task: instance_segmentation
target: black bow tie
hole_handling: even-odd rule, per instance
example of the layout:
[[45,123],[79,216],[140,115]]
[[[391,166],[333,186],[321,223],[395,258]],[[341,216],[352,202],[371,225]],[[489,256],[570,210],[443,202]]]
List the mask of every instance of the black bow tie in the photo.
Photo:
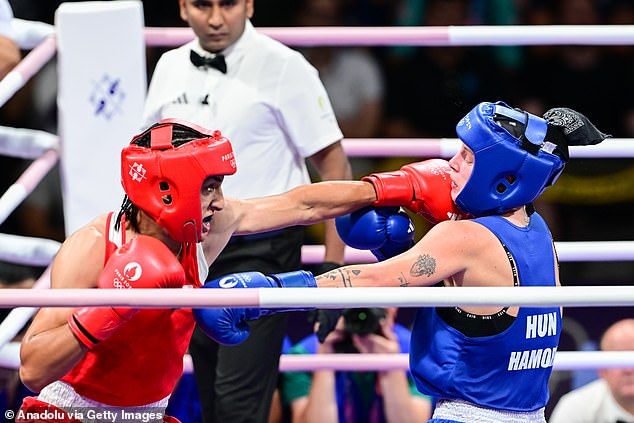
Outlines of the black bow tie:
[[227,68],[224,55],[220,54],[217,54],[212,58],[202,56],[195,52],[196,51],[190,50],[190,59],[192,63],[197,67],[209,67],[214,68],[218,70],[223,73],[227,73]]

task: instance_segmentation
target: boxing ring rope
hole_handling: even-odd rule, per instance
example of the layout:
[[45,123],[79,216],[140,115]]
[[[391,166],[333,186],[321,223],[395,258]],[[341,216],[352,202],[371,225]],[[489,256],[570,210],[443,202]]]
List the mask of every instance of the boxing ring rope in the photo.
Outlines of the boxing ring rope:
[[0,198],[0,224],[3,223],[6,219],[15,209],[32,191],[58,161],[59,157],[58,152],[54,150],[47,150],[43,155],[33,162],[21,176],[7,190]]
[[[409,355],[402,353],[397,354],[326,354],[304,355],[282,354],[280,357],[279,370],[283,372],[294,371],[310,371],[325,370],[348,371],[366,371],[409,370]],[[634,353],[627,351],[587,351],[581,352],[557,351],[552,370],[560,371],[589,370],[603,368],[634,368]],[[0,349],[0,367],[4,366],[8,367],[16,366],[15,358]],[[185,355],[183,366],[183,373],[192,373],[194,368],[190,355]]]
[[[567,242],[557,241],[555,244],[560,262],[603,261],[629,261],[634,260],[634,241],[571,241]],[[323,262],[323,258],[325,254],[325,247],[322,245],[305,245],[302,249],[302,261],[306,264],[315,264]],[[345,262],[349,264],[354,263],[367,263],[376,261],[376,258],[368,251],[355,249],[350,247],[346,247],[345,252]]]
[[[294,355],[287,354],[280,357],[280,371],[310,371],[330,369],[334,370],[361,371],[384,370],[409,370],[408,354],[365,354],[361,355],[349,354]],[[573,370],[583,370],[601,368],[615,368],[634,367],[634,352],[624,351],[591,351],[581,352],[557,351],[553,368],[558,371]]]
[[[216,289],[195,290],[189,289],[168,289],[169,295],[162,289],[122,290],[68,289],[39,291],[7,289],[0,299],[0,307],[29,306],[69,307],[84,306],[105,306],[109,305],[147,308],[170,307],[214,307],[235,306],[258,307],[286,307],[291,306],[329,308],[389,306],[413,307],[419,306],[488,305],[527,305],[538,307],[561,305],[569,307],[586,306],[630,306],[634,301],[634,287],[606,286],[590,287],[488,287],[474,288],[468,287],[435,289],[427,287],[419,288],[354,288],[348,289],[328,288],[308,289],[304,288]],[[280,371],[301,371],[325,369],[358,371],[402,369],[408,369],[408,359],[406,354],[334,354],[304,356],[282,355],[280,361]],[[556,354],[554,370],[577,370],[582,369],[634,367],[634,352],[568,352],[560,351]],[[16,347],[0,338],[0,367],[17,367],[20,361],[15,355]],[[192,372],[191,357],[184,356],[184,372]]]
[[184,289],[56,289],[40,290],[18,289],[3,289],[0,299],[0,308],[23,307],[75,307],[82,306],[103,307],[110,306],[144,308],[164,308],[168,307],[191,308],[247,307],[282,308],[307,308],[412,307],[491,306],[529,306],[538,308],[555,306],[576,307],[631,307],[634,302],[634,286],[571,286],[549,287],[521,287],[445,287],[435,289],[431,287],[375,287],[342,289],[338,288],[320,288],[316,289],[300,288]]
[[0,234],[0,260],[12,262],[24,265],[41,266],[48,266],[51,262],[61,246],[60,242],[48,239],[7,234]]
[[59,150],[59,137],[44,131],[20,128],[4,127],[0,126],[0,155],[9,156],[26,159],[35,159],[41,156],[46,150]]
[[[396,45],[411,46],[454,46],[529,45],[623,45],[634,44],[634,25],[515,25],[493,26],[477,25],[479,26],[435,26],[413,27],[315,27],[279,28],[267,27],[258,28],[259,31],[287,45],[300,46],[392,46]],[[145,29],[146,46],[178,46],[192,40],[194,36],[191,28],[163,28],[155,27]]]
[[14,17],[10,22],[10,26],[12,31],[12,37],[14,38],[14,42],[23,50],[30,50],[34,48],[39,44],[47,37],[55,34],[55,26],[39,21],[26,20]]
[[[282,354],[280,358],[279,369],[284,372],[291,371],[310,371],[323,370],[354,371],[409,370],[409,359],[408,354],[401,353],[397,354],[340,354],[302,355]],[[558,351],[555,356],[553,367],[554,371],[588,370],[602,368],[617,368],[634,367],[634,356],[633,352],[617,351],[588,351],[580,352]],[[18,368],[20,364],[19,359],[19,342],[10,342],[0,349],[0,368]],[[193,365],[190,355],[185,355],[183,365],[183,373],[193,373]]]
[[[629,261],[634,260],[634,241],[584,241],[564,242],[555,242],[560,262],[609,261]],[[41,266],[50,263],[61,244],[55,241],[39,238],[26,237],[4,234],[0,234],[0,260],[13,261],[23,264]],[[326,248],[322,245],[304,245],[302,249],[302,263],[307,264],[322,263]],[[346,247],[344,256],[346,264],[366,263],[375,262],[376,258],[368,251]],[[19,253],[17,249],[22,249]]]
[[[14,344],[20,344],[11,342],[25,326],[38,309],[37,307],[19,307],[11,310],[11,311],[0,324],[0,367],[15,368],[19,367],[19,346],[17,349]],[[38,279],[31,289],[22,290],[31,293],[38,290],[50,288],[50,267],[48,267]],[[17,365],[13,365],[16,361]]]
[[[382,138],[378,139],[358,138],[347,138],[343,140],[342,145],[347,155],[351,157],[433,157],[450,158],[459,150],[461,141],[457,138],[443,138],[439,139],[423,138]],[[619,139],[609,139],[598,145],[588,146],[570,146],[570,156],[574,158],[634,158],[634,138],[621,138]]]
[[52,35],[48,36],[25,56],[16,67],[7,74],[0,82],[0,107],[2,107],[19,89],[23,87],[30,78],[42,68],[45,64],[49,62],[56,52],[56,38]]
[[[634,287],[598,286],[594,287],[559,287],[447,288],[440,289],[426,288],[356,288],[349,289],[327,288],[312,289],[292,288],[283,289],[269,288],[224,290],[220,289],[195,290],[189,289],[169,289],[169,296],[164,289],[121,290],[67,289],[39,291],[12,289],[5,290],[0,300],[0,307],[29,306],[69,307],[114,305],[147,308],[171,306],[186,307],[217,307],[232,306],[267,307],[310,306],[324,308],[389,306],[451,306],[456,304],[467,305],[527,305],[538,307],[561,305],[570,307],[583,306],[630,306],[634,301]],[[360,356],[343,354],[327,356],[299,356],[283,355],[280,360],[280,371],[289,371],[326,369],[359,371],[372,370],[407,369],[408,363],[406,354],[384,355],[367,354]],[[634,352],[557,352],[554,370],[568,370],[613,367],[634,367]],[[1,343],[0,366],[11,367],[16,365],[15,346]],[[191,372],[191,357],[185,356],[184,361],[184,371]]]
[[[63,307],[116,305],[146,307],[222,307],[227,305],[265,307],[310,306],[324,308],[391,306],[516,305],[584,307],[589,306],[631,306],[634,302],[634,287],[599,286],[595,287],[519,288],[456,288],[452,291],[423,288],[359,288],[352,290],[319,289],[307,291],[303,289],[183,290],[173,290],[167,296],[164,290],[117,291],[113,290],[40,290],[49,286],[50,276],[48,268],[38,280],[33,290],[5,289],[0,300],[0,307],[15,308],[0,326],[0,367],[15,367],[19,366],[18,343],[9,342],[39,306]],[[634,25],[587,26],[583,25],[545,26],[518,26],[402,27],[382,27],[257,28],[262,32],[286,44],[295,46],[394,45],[434,46],[533,45],[607,45],[634,44]],[[19,205],[58,160],[59,141],[54,134],[10,128],[0,128],[0,154],[37,159],[0,199],[0,224]],[[345,152],[352,157],[450,157],[458,150],[459,140],[451,138],[436,139],[344,139]],[[362,371],[367,370],[408,369],[407,354],[367,355],[334,354],[326,356],[282,356],[280,362],[281,371],[326,369]],[[0,83],[0,107],[55,55],[56,37],[42,32],[43,40]],[[613,242],[580,242],[556,243],[561,261],[634,260],[634,241]],[[26,264],[47,265],[60,247],[53,241],[0,234],[0,258]],[[560,352],[556,356],[554,370],[590,369],[604,367],[634,367],[634,352]],[[634,157],[633,139],[612,139],[597,146],[571,148],[571,157],[596,158]],[[194,39],[190,28],[145,28],[147,46],[177,46]],[[305,246],[301,254],[305,264],[323,261],[324,246]],[[369,252],[346,248],[347,263],[375,261]],[[185,356],[185,371],[191,371],[191,359]]]

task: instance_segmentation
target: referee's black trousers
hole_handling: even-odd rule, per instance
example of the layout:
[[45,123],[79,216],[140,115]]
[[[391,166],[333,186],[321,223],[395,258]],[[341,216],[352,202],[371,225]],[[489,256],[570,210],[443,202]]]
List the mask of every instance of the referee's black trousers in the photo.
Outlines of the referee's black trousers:
[[[201,410],[204,423],[267,423],[272,397],[277,384],[279,359],[287,326],[287,319],[295,314],[283,312],[250,322],[250,335],[244,343],[236,346],[222,346],[213,341],[196,327],[190,345],[190,351],[193,361],[195,377],[201,402]],[[261,236],[234,237],[210,268],[208,281],[233,272],[257,271],[267,274],[297,270],[301,268],[301,248],[303,241],[303,228],[291,228]]]

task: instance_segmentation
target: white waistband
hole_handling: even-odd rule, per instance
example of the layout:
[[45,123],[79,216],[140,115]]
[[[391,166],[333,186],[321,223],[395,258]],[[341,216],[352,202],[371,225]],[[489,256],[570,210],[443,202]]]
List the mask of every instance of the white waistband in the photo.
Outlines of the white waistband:
[[[121,407],[104,404],[85,397],[79,394],[73,389],[71,385],[61,381],[57,381],[48,385],[42,389],[38,396],[39,400],[55,406],[63,410],[86,423],[117,422],[131,422],[131,416],[141,412],[144,417],[142,422],[153,423],[161,423],[169,400],[169,396],[156,402],[144,405],[138,406]],[[106,414],[98,413],[103,410],[107,410],[111,413]]]
[[477,405],[461,400],[439,400],[434,411],[433,418],[444,419],[474,423],[546,423],[543,408],[535,411],[527,412],[518,412],[499,410],[477,406]]

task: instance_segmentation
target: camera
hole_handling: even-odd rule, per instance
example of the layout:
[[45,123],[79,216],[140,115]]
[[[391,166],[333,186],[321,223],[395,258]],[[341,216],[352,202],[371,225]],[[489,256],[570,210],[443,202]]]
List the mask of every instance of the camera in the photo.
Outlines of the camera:
[[382,308],[352,308],[343,310],[344,326],[345,336],[343,340],[335,344],[335,351],[339,353],[356,353],[358,352],[352,343],[351,334],[363,335],[367,335],[372,333],[381,334],[380,323],[386,316],[386,311]]
[[345,309],[343,315],[345,324],[344,327],[346,332],[352,334],[366,335],[372,333],[380,333],[380,321],[386,317],[386,311],[382,308],[354,308],[350,309]]

